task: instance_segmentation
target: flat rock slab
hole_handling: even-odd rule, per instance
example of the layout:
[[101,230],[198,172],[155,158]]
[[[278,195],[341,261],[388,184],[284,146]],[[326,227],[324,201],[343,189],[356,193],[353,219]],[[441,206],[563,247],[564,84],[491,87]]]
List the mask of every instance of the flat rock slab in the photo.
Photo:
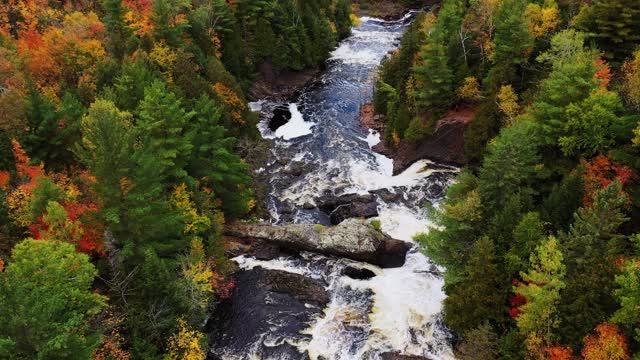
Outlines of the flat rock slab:
[[250,243],[261,244],[265,242],[290,251],[309,251],[328,255],[332,255],[370,263],[383,267],[399,267],[403,265],[407,251],[411,248],[411,244],[403,241],[394,239],[376,229],[365,220],[357,219],[348,219],[333,227],[309,224],[292,224],[280,226],[273,226],[269,224],[259,224],[237,223],[226,225],[224,234],[233,238],[248,239]]

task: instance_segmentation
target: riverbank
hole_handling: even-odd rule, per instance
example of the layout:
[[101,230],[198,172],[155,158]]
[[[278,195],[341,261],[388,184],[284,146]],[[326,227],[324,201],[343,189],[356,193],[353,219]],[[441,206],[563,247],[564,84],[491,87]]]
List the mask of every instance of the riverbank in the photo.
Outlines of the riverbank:
[[[461,106],[447,112],[437,123],[433,134],[416,143],[403,139],[397,145],[383,141],[373,147],[374,151],[393,159],[393,174],[399,174],[419,160],[426,159],[442,164],[456,166],[466,165],[467,161],[464,151],[464,131],[475,115],[476,109],[470,106]],[[386,121],[385,116],[375,113],[374,108],[370,102],[361,106],[360,110],[359,121],[362,126],[384,134]]]
[[358,0],[353,2],[356,13],[359,16],[366,16],[380,18],[387,20],[394,20],[400,18],[409,10],[413,10],[432,5],[438,2],[437,0],[425,0],[421,6],[407,6],[404,1],[384,0]]

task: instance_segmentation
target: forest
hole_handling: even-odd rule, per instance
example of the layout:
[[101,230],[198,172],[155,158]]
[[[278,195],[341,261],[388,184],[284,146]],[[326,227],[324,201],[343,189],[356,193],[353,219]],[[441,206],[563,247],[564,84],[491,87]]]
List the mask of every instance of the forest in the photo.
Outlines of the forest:
[[[276,75],[324,67],[335,49],[363,21],[356,14],[361,7],[376,15],[386,1],[312,0],[5,0],[0,5],[0,320],[0,359],[139,359],[206,359],[209,346],[207,334],[222,325],[210,322],[210,314],[234,293],[236,264],[226,255],[224,225],[240,219],[251,222],[264,215],[264,185],[256,178],[266,146],[258,129],[259,115],[248,106],[250,89],[263,78],[259,68],[267,63]],[[443,120],[465,111],[473,115],[464,130],[464,163],[442,202],[426,206],[432,225],[416,238],[422,252],[444,271],[443,317],[455,359],[640,360],[640,0],[404,0],[401,9],[429,5],[430,10],[418,14],[400,40],[400,47],[385,57],[378,71],[373,98],[375,112],[384,118],[383,142],[391,149],[424,143],[437,134]],[[384,218],[370,222],[378,235]],[[322,234],[326,227],[315,224],[314,231]]]
[[243,159],[257,141],[256,116],[250,111],[244,94],[256,76],[256,67],[268,59],[277,70],[298,70],[323,63],[338,41],[351,32],[351,4],[345,0],[298,1],[234,0],[193,1],[187,0],[120,0],[86,1],[11,0],[0,3],[0,316],[0,359],[203,359],[207,348],[204,327],[207,314],[219,299],[227,297],[234,285],[220,240],[224,222],[249,215],[256,205],[249,161]]
[[444,0],[438,11],[421,15],[402,39],[402,47],[383,62],[375,97],[375,112],[386,115],[385,139],[392,147],[406,141],[419,144],[437,131],[442,115],[462,109],[472,109],[474,115],[464,131],[464,152],[468,161],[441,205],[431,210],[435,225],[417,238],[426,254],[445,269],[444,319],[448,327],[456,334],[455,349],[457,359],[640,359],[640,102],[640,2],[632,0]]

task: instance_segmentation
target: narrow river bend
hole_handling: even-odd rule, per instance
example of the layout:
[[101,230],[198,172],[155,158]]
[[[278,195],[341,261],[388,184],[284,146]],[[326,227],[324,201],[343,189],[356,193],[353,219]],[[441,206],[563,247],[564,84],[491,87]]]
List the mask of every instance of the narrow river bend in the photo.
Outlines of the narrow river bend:
[[[406,263],[400,268],[384,269],[350,260],[309,253],[303,253],[266,261],[244,256],[234,259],[243,270],[238,273],[238,288],[230,304],[223,305],[214,321],[226,322],[230,327],[223,333],[213,334],[209,359],[311,359],[340,360],[379,359],[387,352],[423,356],[430,359],[453,359],[449,333],[442,322],[443,281],[434,265],[414,247],[407,256]],[[358,122],[359,106],[371,100],[375,71],[384,56],[399,45],[401,35],[412,18],[411,14],[396,22],[364,17],[361,24],[333,53],[325,72],[292,103],[259,102],[251,105],[261,111],[260,131],[264,137],[275,140],[271,161],[262,171],[270,180],[267,206],[276,223],[312,223],[329,224],[329,217],[314,206],[320,196],[351,194],[372,194],[376,197],[382,230],[397,239],[412,241],[412,236],[427,229],[429,215],[424,209],[424,204],[439,202],[457,170],[424,161],[418,162],[399,175],[392,176],[392,160],[372,151],[371,147],[380,141],[380,136],[361,127]],[[290,299],[258,291],[259,269],[284,271],[323,282],[330,298],[326,307],[294,303]],[[376,276],[361,280],[343,275],[347,267],[371,270]],[[290,114],[289,122],[275,129],[270,122],[275,112],[284,110]]]

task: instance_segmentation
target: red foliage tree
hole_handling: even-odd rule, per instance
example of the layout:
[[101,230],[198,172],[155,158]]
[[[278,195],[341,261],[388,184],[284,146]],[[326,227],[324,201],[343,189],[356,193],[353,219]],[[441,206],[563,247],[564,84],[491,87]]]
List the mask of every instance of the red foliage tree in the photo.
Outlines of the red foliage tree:
[[599,86],[603,88],[607,88],[610,82],[612,76],[610,67],[603,58],[598,58],[596,61],[596,67],[597,71],[594,75],[594,78],[599,81]]
[[612,183],[617,180],[624,186],[630,182],[634,178],[634,173],[629,167],[621,165],[610,160],[607,156],[600,155],[588,162],[582,159],[581,164],[583,172],[582,176],[584,183],[584,191],[583,204],[586,208],[592,206],[595,195],[598,191],[607,187]]

